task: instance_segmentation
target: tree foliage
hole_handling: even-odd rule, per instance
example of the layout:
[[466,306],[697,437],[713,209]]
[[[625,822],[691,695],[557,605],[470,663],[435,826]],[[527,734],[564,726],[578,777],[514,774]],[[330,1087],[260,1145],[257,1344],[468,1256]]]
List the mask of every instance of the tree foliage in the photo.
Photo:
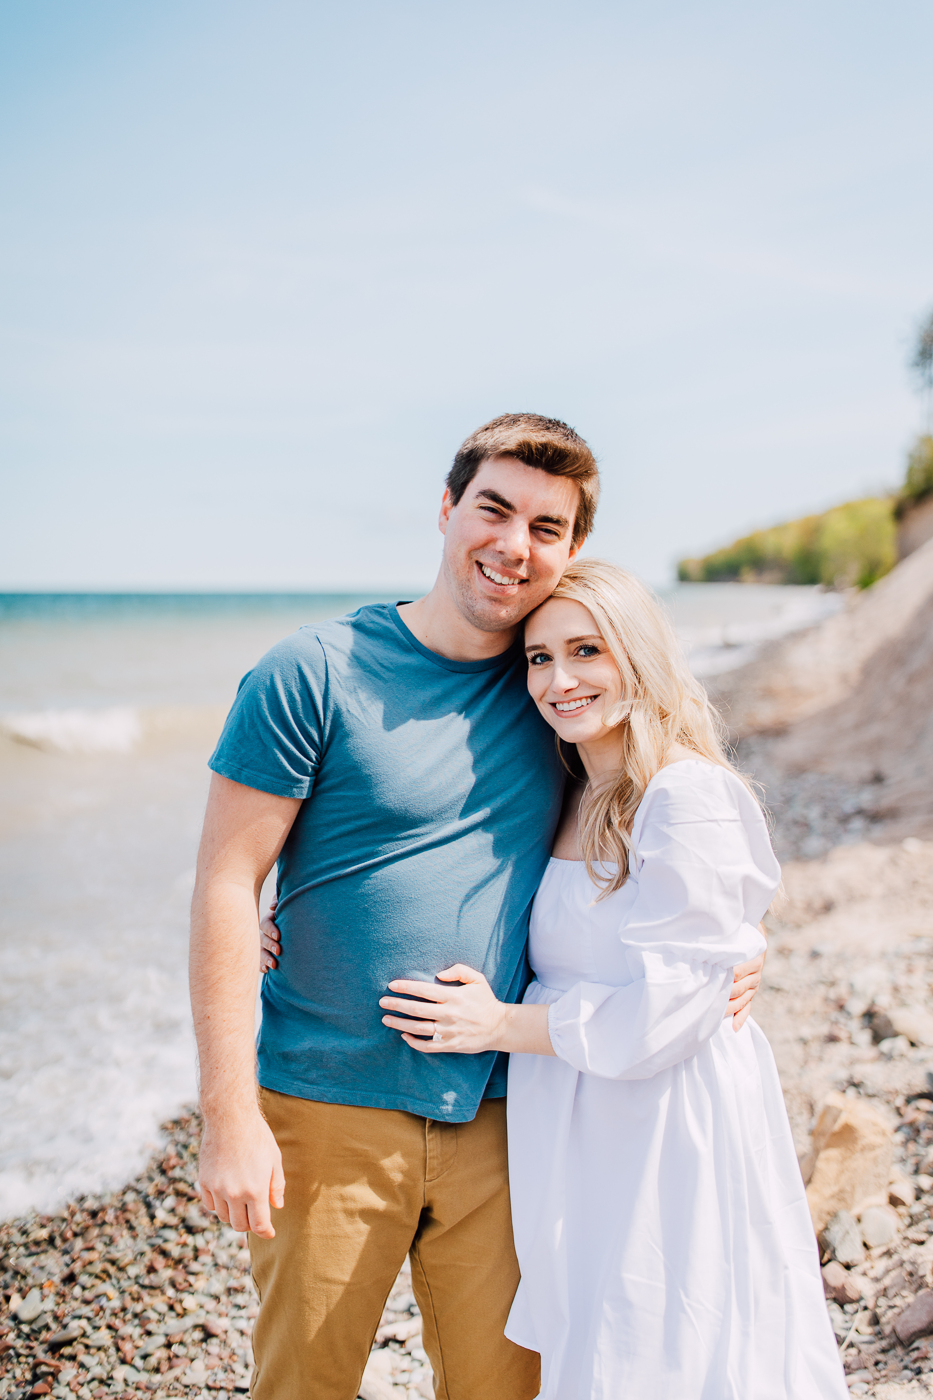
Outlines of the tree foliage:
[[892,569],[898,558],[893,498],[867,498],[748,535],[727,547],[702,558],[681,560],[677,571],[681,581],[755,581],[779,583],[820,584],[831,587],[867,587]]

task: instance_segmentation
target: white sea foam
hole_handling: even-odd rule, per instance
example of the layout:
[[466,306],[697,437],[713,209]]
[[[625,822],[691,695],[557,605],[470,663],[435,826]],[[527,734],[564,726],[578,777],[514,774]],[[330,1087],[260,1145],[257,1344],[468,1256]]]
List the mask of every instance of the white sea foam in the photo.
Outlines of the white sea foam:
[[[136,863],[136,850],[158,836],[160,821],[139,827],[121,797],[140,772],[126,774],[121,763],[118,793],[82,790],[86,806],[78,808],[79,822],[65,818],[72,849],[63,852],[48,884],[23,901],[33,914],[13,921],[22,936],[4,941],[0,962],[0,1219],[32,1209],[49,1211],[82,1194],[118,1187],[137,1174],[158,1137],[159,1124],[196,1097],[195,1052],[186,985],[186,914],[193,873],[190,869],[170,881]],[[178,815],[162,809],[161,819]]]
[[24,1021],[16,1017],[15,1033],[0,1033],[0,1111],[3,1123],[3,1147],[0,1160],[0,1219],[29,1210],[51,1210],[78,1196],[121,1186],[140,1170],[158,1135],[158,1125],[195,1097],[194,1047],[181,964],[175,977],[151,966],[104,969],[84,966],[77,959],[31,971],[43,981],[44,996]]
[[139,743],[143,730],[139,714],[135,708],[121,706],[98,709],[53,709],[0,716],[0,729],[16,741],[45,750],[69,753],[128,753]]
[[812,626],[843,608],[846,602],[843,595],[809,587],[764,589],[753,585],[724,585],[731,591],[717,608],[716,585],[700,584],[679,589],[671,599],[677,630],[695,675],[702,677],[725,673],[751,661],[764,643]]

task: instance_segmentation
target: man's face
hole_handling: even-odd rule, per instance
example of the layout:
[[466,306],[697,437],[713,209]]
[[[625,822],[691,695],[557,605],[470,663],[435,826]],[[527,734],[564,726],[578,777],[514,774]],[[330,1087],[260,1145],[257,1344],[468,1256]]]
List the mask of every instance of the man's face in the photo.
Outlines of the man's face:
[[443,571],[461,616],[482,631],[495,632],[511,629],[551,594],[568,562],[579,550],[570,543],[580,492],[575,482],[526,465],[511,457],[501,456],[484,460],[457,506],[451,503],[449,492],[445,492],[439,523],[445,537]]

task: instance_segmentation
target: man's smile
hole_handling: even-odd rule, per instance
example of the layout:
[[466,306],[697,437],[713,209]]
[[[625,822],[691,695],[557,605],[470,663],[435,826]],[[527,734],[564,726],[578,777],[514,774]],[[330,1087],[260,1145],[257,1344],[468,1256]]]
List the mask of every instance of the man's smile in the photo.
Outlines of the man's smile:
[[530,581],[526,578],[516,575],[508,576],[500,573],[481,561],[477,561],[477,566],[485,578],[498,586],[505,587],[515,587]]

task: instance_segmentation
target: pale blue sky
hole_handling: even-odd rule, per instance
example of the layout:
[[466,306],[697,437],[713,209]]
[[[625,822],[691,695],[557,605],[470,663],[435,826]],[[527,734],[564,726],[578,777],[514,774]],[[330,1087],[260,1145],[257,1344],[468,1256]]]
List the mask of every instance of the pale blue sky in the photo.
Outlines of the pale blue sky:
[[523,408],[566,418],[588,438],[605,470],[604,504],[592,547],[663,584],[678,555],[712,547],[747,529],[896,483],[921,416],[904,366],[915,323],[933,302],[933,123],[929,101],[933,14],[927,3],[554,3],[511,0],[361,4],[8,0],[0,13],[0,309],[2,313],[0,584],[19,586],[409,587],[429,583],[440,551],[435,519],[444,474],[461,437],[494,414]]

